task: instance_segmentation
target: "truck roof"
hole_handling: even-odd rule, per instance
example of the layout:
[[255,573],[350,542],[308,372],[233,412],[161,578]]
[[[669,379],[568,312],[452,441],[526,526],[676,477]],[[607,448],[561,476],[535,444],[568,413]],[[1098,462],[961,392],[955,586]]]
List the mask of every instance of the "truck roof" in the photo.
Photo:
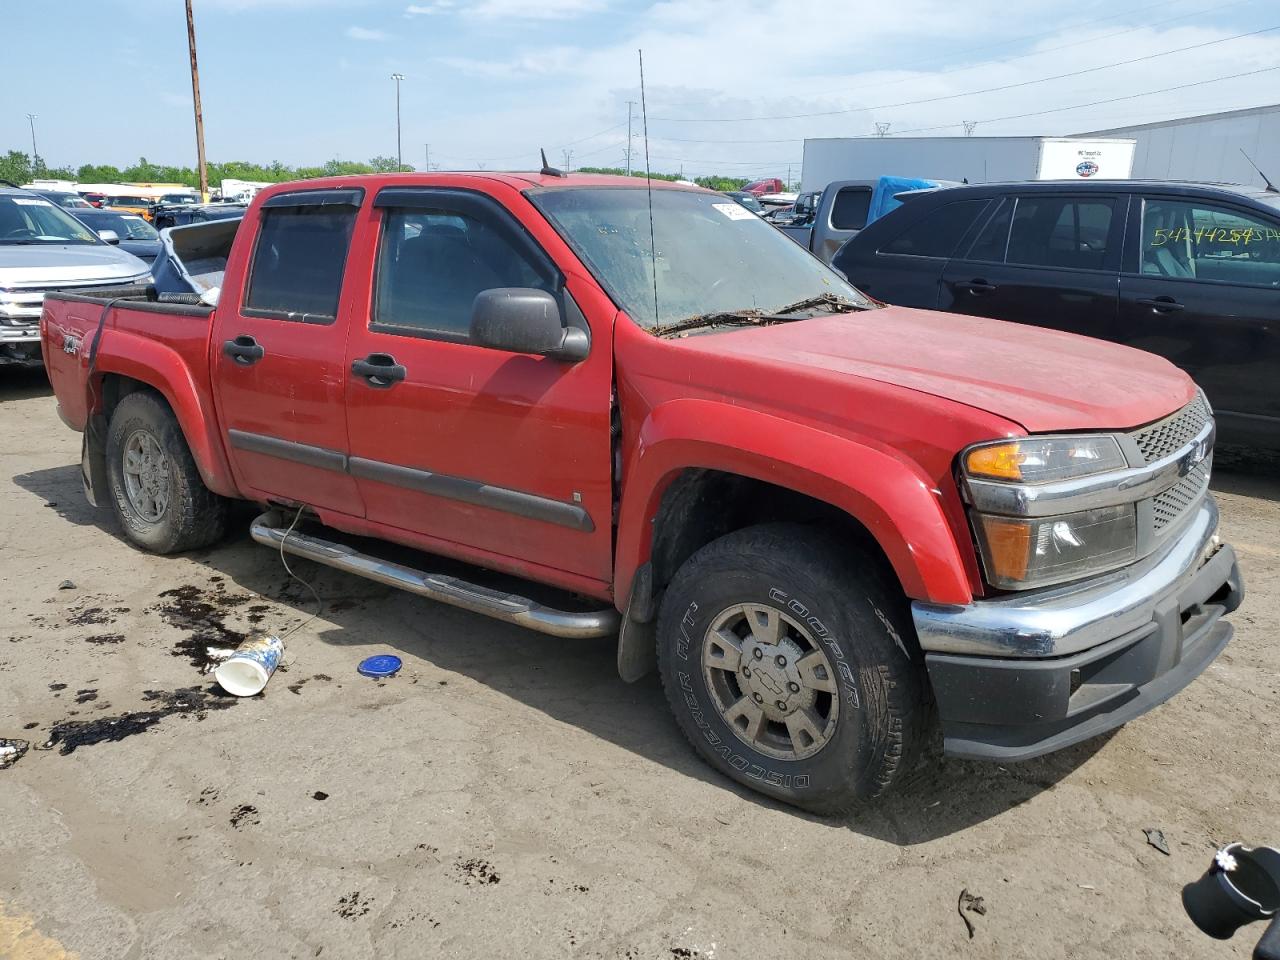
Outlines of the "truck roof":
[[532,172],[467,171],[453,172],[382,173],[329,177],[272,184],[258,194],[265,198],[283,192],[311,189],[359,186],[371,190],[389,186],[403,187],[422,186],[444,187],[474,185],[478,182],[500,182],[520,191],[545,188],[554,189],[601,187],[615,187],[643,189],[650,181],[654,189],[712,192],[697,186],[656,179],[648,181],[643,177],[616,175],[571,173],[560,177]]

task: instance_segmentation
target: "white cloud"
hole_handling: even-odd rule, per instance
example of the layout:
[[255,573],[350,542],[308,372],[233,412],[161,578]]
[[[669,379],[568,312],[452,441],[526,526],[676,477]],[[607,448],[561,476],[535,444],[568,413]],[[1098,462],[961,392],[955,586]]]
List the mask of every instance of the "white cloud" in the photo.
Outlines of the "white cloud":
[[365,28],[358,26],[349,26],[345,32],[348,38],[359,41],[382,41],[388,38],[384,31]]
[[429,0],[429,2],[409,5],[406,9],[406,16],[431,15],[454,13],[471,19],[491,21],[498,20],[569,20],[605,10],[608,0]]

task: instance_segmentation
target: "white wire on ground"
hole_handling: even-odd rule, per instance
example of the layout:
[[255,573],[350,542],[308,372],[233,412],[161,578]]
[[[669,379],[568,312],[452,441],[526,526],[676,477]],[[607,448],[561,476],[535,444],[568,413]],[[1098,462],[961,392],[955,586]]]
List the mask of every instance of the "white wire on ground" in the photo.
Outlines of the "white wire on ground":
[[300,505],[297,512],[280,543],[279,555],[283,566],[290,577],[304,586],[311,594],[316,604],[316,609],[310,617],[291,628],[280,636],[281,643],[290,636],[307,626],[320,616],[324,608],[323,602],[318,592],[311,583],[298,576],[290,567],[286,558],[285,545],[300,519],[306,506]]

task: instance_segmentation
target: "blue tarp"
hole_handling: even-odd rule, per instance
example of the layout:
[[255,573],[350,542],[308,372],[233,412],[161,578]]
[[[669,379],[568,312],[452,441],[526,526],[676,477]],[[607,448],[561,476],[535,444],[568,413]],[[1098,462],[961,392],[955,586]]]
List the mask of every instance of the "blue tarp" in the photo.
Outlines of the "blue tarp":
[[881,176],[873,192],[866,222],[870,224],[902,204],[894,195],[908,191],[931,188],[942,185],[942,181],[888,176]]

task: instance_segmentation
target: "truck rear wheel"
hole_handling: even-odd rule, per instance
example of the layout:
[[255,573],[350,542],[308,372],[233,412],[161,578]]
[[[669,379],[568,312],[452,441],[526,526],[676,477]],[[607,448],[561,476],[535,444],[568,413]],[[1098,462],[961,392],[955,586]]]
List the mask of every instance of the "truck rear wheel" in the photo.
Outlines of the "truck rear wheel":
[[860,563],[850,547],[809,526],[777,523],[748,528],[720,538],[700,550],[680,568],[666,591],[659,618],[659,664],[664,688],[679,725],[701,755],[721,773],[773,797],[819,813],[838,813],[887,791],[906,774],[924,740],[929,717],[927,685],[904,597],[873,562]]
[[225,534],[228,513],[227,501],[205,487],[175,416],[164,401],[149,391],[129,393],[115,408],[109,424],[106,446],[107,476],[114,511],[130,541],[148,551],[165,554],[200,548],[220,540]]

